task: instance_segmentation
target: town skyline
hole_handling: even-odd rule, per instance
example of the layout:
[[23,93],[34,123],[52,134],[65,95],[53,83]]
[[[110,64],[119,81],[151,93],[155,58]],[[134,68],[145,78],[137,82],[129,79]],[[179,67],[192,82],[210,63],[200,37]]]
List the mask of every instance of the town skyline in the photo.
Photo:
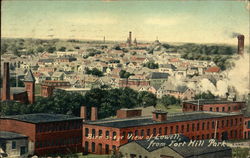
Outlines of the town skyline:
[[153,41],[157,38],[163,42],[171,42],[216,43],[235,44],[236,38],[232,38],[232,33],[239,33],[246,36],[246,45],[249,45],[249,10],[246,9],[247,2],[232,1],[228,2],[199,2],[193,1],[189,2],[175,1],[166,2],[160,1],[153,2],[149,1],[86,1],[82,2],[76,1],[70,2],[66,1],[62,2],[56,1],[52,2],[42,1],[4,1],[2,9],[2,37],[13,38],[32,38],[51,39],[55,38],[64,39],[98,40],[102,40],[105,35],[106,41],[126,41],[128,31],[133,31],[133,40],[135,37],[139,41]]

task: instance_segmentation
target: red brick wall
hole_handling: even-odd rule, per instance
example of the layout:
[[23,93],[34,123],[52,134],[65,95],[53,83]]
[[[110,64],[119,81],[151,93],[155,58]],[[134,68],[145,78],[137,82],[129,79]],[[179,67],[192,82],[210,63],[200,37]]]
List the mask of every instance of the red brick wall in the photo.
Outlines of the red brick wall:
[[[242,114],[237,116],[231,116],[214,119],[197,120],[193,121],[179,122],[163,124],[158,124],[145,126],[133,127],[119,129],[108,127],[99,126],[86,124],[83,125],[83,145],[84,149],[86,140],[89,144],[88,151],[92,153],[92,148],[91,143],[94,142],[96,149],[94,153],[99,154],[104,154],[105,149],[105,145],[108,144],[111,151],[114,144],[118,148],[119,146],[124,144],[128,142],[127,136],[130,131],[134,137],[137,130],[138,136],[141,136],[141,130],[144,130],[144,140],[147,136],[147,130],[150,129],[150,136],[153,136],[155,128],[155,134],[164,135],[175,134],[180,133],[178,134],[183,134],[191,139],[209,139],[214,138],[214,132],[217,136],[215,137],[220,140],[222,139],[222,133],[227,131],[228,135],[228,139],[243,139],[243,118]],[[98,134],[98,130],[102,130],[103,137],[99,139],[88,139],[85,135],[85,129],[88,128],[91,135],[92,129],[96,129],[95,130],[96,137]],[[105,136],[105,131],[110,131],[111,136],[113,131],[117,132],[117,137],[120,138],[122,137],[125,131],[125,139],[121,139],[115,140],[102,138]],[[98,148],[98,144],[102,144],[102,153]],[[187,124],[189,124],[189,131],[187,131]],[[212,123],[214,120],[214,128],[212,128]],[[192,129],[192,124],[194,124],[194,132]],[[215,130],[217,120],[217,128],[216,133]],[[209,121],[209,128],[207,128],[207,124]],[[197,128],[199,122],[199,128],[197,131]],[[204,122],[204,130],[202,126]],[[178,130],[177,132],[176,126],[178,126]],[[222,127],[222,120],[224,124]],[[226,124],[228,119],[228,125]],[[233,124],[231,125],[231,119]],[[167,130],[165,134],[165,129]],[[183,129],[182,131],[182,127],[184,127]],[[172,127],[172,132],[171,130]]]
[[250,133],[249,135],[250,131],[250,128],[248,128],[248,121],[250,121],[250,117],[246,117],[244,118],[244,122],[243,135],[244,139],[250,139]]
[[[183,112],[200,111],[211,111],[210,108],[212,108],[212,111],[216,112],[239,112],[245,105],[245,103],[243,102],[232,103],[218,104],[209,104],[201,105],[200,104],[199,109],[198,111],[198,106],[190,103],[185,103],[184,101],[183,106]],[[218,111],[217,110],[218,108]]]
[[29,140],[33,141],[34,143],[35,139],[35,124],[28,123],[15,120],[5,119],[0,119],[0,131],[6,131],[19,133],[25,135],[29,137]]

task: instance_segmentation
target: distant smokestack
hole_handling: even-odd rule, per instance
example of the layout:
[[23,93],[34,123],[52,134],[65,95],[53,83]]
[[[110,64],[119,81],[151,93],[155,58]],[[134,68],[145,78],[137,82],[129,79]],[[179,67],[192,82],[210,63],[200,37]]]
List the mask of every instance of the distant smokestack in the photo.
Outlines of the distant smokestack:
[[238,40],[238,54],[243,55],[244,51],[244,35],[239,35],[237,36]]
[[10,80],[9,67],[9,63],[7,62],[5,62],[4,65],[3,81],[2,82],[2,100],[10,100]]
[[87,115],[86,106],[81,106],[80,111],[80,117],[84,120],[88,119],[87,118]]
[[98,120],[98,118],[97,107],[92,107],[91,110],[91,120],[93,121]]
[[129,46],[131,46],[132,42],[132,32],[130,30],[129,35]]

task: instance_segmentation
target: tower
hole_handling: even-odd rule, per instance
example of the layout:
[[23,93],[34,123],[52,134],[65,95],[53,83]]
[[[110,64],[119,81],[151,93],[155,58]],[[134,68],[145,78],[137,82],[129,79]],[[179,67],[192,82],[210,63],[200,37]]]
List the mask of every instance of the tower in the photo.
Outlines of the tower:
[[244,35],[239,35],[237,36],[238,40],[238,54],[243,55],[244,51]]
[[10,80],[9,67],[9,63],[7,62],[5,62],[4,65],[3,81],[2,82],[2,100],[10,100]]
[[132,32],[130,30],[129,35],[129,43],[128,43],[130,47],[132,44]]
[[134,42],[134,46],[137,47],[137,41],[135,37],[133,44]]
[[28,100],[30,104],[33,104],[35,101],[35,79],[30,69],[29,69],[25,77],[24,78],[24,82],[25,86],[28,96]]

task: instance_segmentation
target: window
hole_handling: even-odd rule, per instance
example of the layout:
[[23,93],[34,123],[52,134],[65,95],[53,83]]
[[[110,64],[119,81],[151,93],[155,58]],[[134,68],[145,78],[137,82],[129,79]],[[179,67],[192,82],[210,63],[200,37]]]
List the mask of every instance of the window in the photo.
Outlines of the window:
[[231,107],[228,107],[228,111],[231,111]]
[[233,126],[233,119],[230,120],[230,125]]
[[205,122],[203,122],[202,125],[202,130],[206,129],[205,128]]
[[153,131],[153,136],[156,136],[156,128],[154,128]]
[[250,121],[248,121],[247,124],[247,128],[250,129]]
[[12,141],[12,149],[16,149],[16,141]]
[[96,132],[95,134],[95,129],[92,129],[92,137],[96,137],[95,136]]
[[213,130],[215,127],[215,123],[216,122],[212,121],[212,126]]
[[138,130],[135,130],[135,136],[138,136]]
[[221,125],[223,129],[224,126],[224,121],[223,119]]
[[224,112],[225,111],[225,107],[222,107],[222,111]]
[[198,132],[199,130],[199,123],[198,122],[196,127]]
[[207,122],[207,130],[208,130],[210,126],[210,122]]
[[212,107],[210,107],[210,111],[212,111]]
[[229,120],[226,120],[226,126],[227,128],[229,124]]
[[87,128],[85,128],[85,136],[88,137],[89,131],[89,129]]
[[141,136],[144,136],[144,130],[142,128],[141,132]]
[[179,127],[180,126],[176,125],[176,133],[179,133]]
[[173,126],[171,126],[170,129],[170,134],[173,134]]
[[235,125],[237,125],[238,121],[237,117],[236,119],[235,117]]
[[117,136],[116,132],[113,132],[112,140],[116,140],[116,136]]
[[109,131],[106,131],[106,139],[109,139],[110,136]]
[[165,127],[165,131],[164,134],[167,135],[168,127]]
[[147,136],[150,136],[150,129],[147,129]]
[[192,131],[194,131],[195,127],[194,123],[193,125],[192,123]]
[[159,135],[162,135],[162,128],[159,128]]
[[96,143],[92,142],[92,152],[95,152],[95,144]]
[[188,123],[187,126],[187,132],[189,132],[190,125]]
[[109,145],[107,143],[105,146],[105,154],[109,154]]
[[219,107],[218,108],[217,106],[216,111],[219,112]]
[[99,130],[98,135],[98,136],[102,136],[102,130]]
[[181,133],[185,132],[184,131],[184,125],[182,125],[181,128]]

